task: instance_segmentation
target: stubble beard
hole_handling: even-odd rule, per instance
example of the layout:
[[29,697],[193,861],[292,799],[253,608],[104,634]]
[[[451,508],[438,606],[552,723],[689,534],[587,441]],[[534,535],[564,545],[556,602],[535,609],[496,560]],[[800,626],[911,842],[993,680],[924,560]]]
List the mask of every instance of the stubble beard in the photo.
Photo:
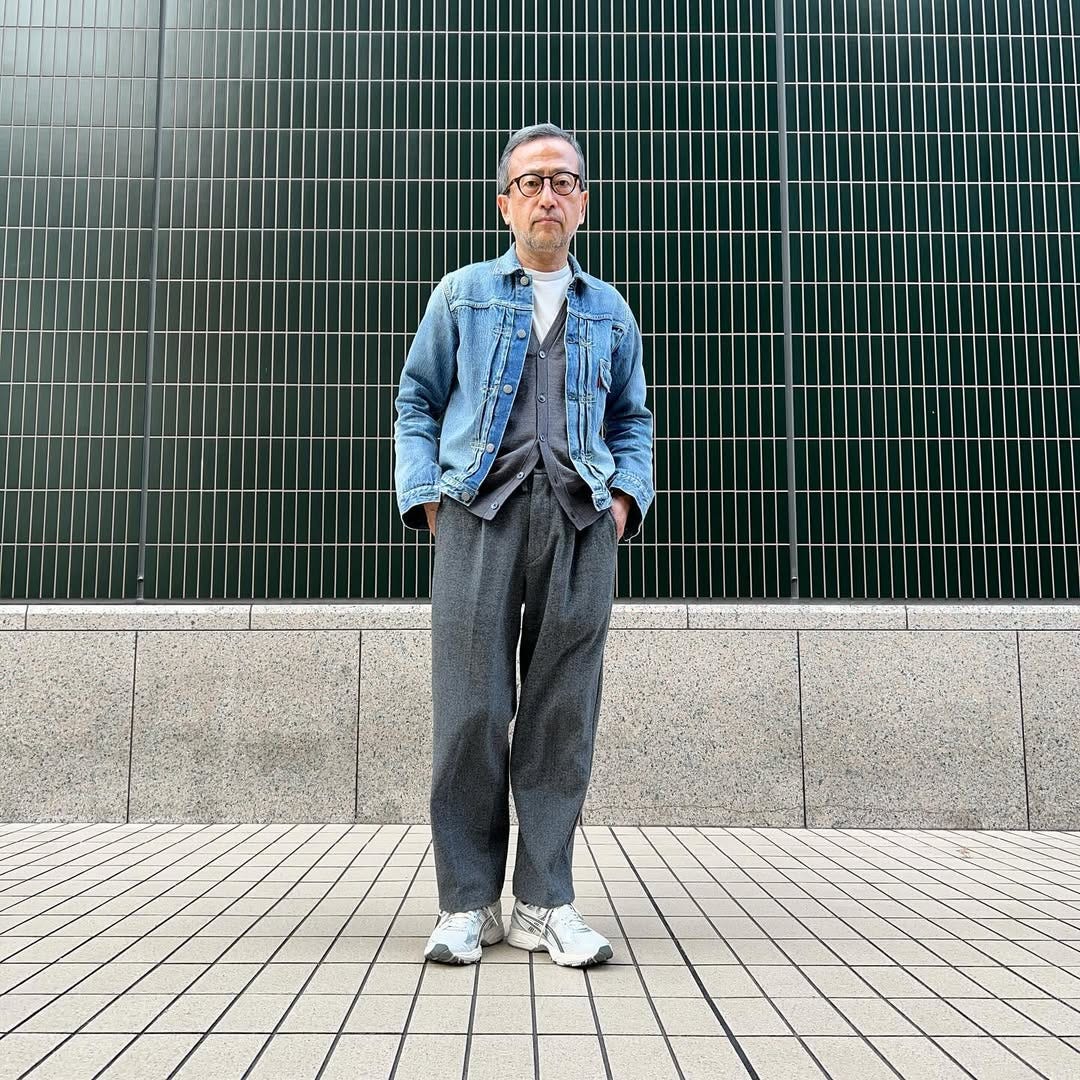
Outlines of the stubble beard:
[[549,254],[555,253],[568,247],[568,239],[564,229],[550,230],[538,229],[534,227],[530,229],[523,239],[529,249],[538,253]]

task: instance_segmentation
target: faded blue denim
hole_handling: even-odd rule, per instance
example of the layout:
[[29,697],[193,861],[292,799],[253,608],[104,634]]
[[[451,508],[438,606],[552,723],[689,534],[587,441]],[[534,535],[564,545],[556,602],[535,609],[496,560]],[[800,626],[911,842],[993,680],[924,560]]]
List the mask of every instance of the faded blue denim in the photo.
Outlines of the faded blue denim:
[[[443,492],[466,505],[471,503],[495,460],[515,399],[530,337],[533,305],[531,277],[511,247],[500,259],[468,265],[445,276],[436,286],[406,359],[395,404],[395,481],[399,510],[406,526],[427,529],[422,503],[438,502]],[[641,332],[626,302],[614,287],[583,272],[574,255],[568,256],[573,276],[567,297],[566,350],[566,422],[571,462],[590,489],[595,509],[610,508],[613,487],[632,495],[639,513],[630,515],[628,529],[640,524],[655,496],[652,477],[653,416],[647,407]]]

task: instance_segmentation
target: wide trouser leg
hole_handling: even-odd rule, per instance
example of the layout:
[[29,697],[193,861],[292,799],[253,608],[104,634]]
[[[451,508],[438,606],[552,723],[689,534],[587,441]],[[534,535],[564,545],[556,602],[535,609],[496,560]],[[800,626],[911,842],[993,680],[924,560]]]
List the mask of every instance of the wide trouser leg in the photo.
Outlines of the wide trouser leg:
[[590,780],[602,684],[603,653],[609,627],[615,580],[617,541],[615,521],[610,511],[579,533],[561,510],[546,474],[535,474],[529,506],[529,538],[521,645],[521,696],[515,724],[510,769],[519,829],[513,885],[516,898],[538,906],[555,907],[573,901],[572,862],[574,833]]
[[432,626],[433,755],[430,812],[439,901],[442,910],[465,911],[498,901],[505,876],[509,832],[508,729],[515,712],[515,659],[520,631],[529,499],[525,493],[514,494],[491,522],[480,519],[452,499],[444,498],[437,513],[431,611]]

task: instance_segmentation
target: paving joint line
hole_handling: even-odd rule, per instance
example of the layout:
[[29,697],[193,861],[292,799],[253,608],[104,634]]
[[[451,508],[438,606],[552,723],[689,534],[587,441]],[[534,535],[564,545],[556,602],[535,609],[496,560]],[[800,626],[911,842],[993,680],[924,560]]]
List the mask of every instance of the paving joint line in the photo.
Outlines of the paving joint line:
[[[902,970],[907,974],[915,981],[919,983],[931,992],[932,999],[936,1000],[949,1006],[962,1015],[967,1022],[982,1031],[983,1035],[996,1042],[1014,1056],[1023,1061],[1019,1056],[1012,1048],[1001,1042],[1001,1037],[993,1035],[980,1023],[961,1011],[948,999],[939,994],[937,990],[909,971],[907,967],[897,961],[889,954],[878,948],[873,939],[867,938],[862,934],[856,928],[849,925],[847,917],[832,912],[831,916],[854,932],[857,940],[869,943],[883,953],[890,961],[892,966],[896,966]],[[862,978],[861,974],[854,969],[860,966],[876,966],[874,965],[859,965],[853,964],[842,956],[837,950],[827,943],[827,940],[819,937],[808,927],[803,927],[809,930],[815,940],[819,942],[841,960],[844,966],[855,975],[859,978],[882,1000],[901,1015],[907,1023],[911,1024],[919,1033],[922,1037],[926,1039],[952,1060],[954,1064],[970,1076],[974,1076],[962,1063],[953,1058],[943,1046],[936,1041],[935,1037],[926,1032],[911,1016],[897,1009],[886,995],[873,984]],[[896,939],[915,943],[931,951],[931,947],[922,941],[914,938],[901,927],[892,926],[906,936],[902,938]],[[938,954],[939,959],[944,960],[944,965],[954,971],[957,971],[956,965],[945,957]],[[783,868],[774,866],[763,856],[759,856],[762,860],[774,870],[779,873],[784,873]],[[892,925],[890,917],[879,915],[870,909],[872,917],[880,919]],[[923,919],[928,922],[934,922],[933,918],[928,916],[920,915],[916,912],[912,912],[913,917]],[[798,855],[785,851],[784,854],[789,858],[793,859],[798,862],[801,862]],[[928,896],[928,900],[948,906],[944,902],[937,898]],[[866,884],[874,885],[866,880],[855,875],[857,880]],[[1023,1064],[1037,1072],[1040,1076],[1044,1075],[1035,1070],[1028,1062],[1024,1061]],[[890,902],[902,905],[902,902],[889,897]],[[803,868],[811,872],[816,872],[814,868],[808,867],[803,864]],[[801,923],[802,919],[798,916],[790,915],[790,917]],[[856,903],[862,905],[863,901],[853,898],[849,898]],[[808,976],[804,975],[811,984],[817,988],[815,983]],[[785,878],[792,884],[798,885],[798,882],[793,881],[789,878]],[[975,948],[971,942],[963,942],[970,947]],[[774,844],[768,837],[763,838],[775,846],[779,846]],[[993,960],[997,963],[995,958],[984,953],[988,958]],[[1026,1021],[1032,1019],[1021,1014]],[[876,1049],[876,1044],[870,1042],[870,1045]],[[955,940],[962,940],[955,938],[955,935],[949,935]],[[883,869],[874,867],[881,872],[885,872]],[[998,1000],[995,996],[991,992],[990,996]],[[868,1042],[870,1037],[863,1036]],[[748,915],[749,918],[756,920],[753,916]],[[970,917],[960,914],[964,918]],[[981,990],[986,988],[980,985]],[[943,926],[938,929],[946,929]],[[836,830],[842,833],[843,830]],[[783,833],[788,830],[782,830]],[[781,847],[779,850],[784,851]],[[854,1024],[850,1025],[854,1028]]]
[[[312,970],[294,996],[292,1001],[267,1036],[252,1062],[242,1076],[241,1080],[245,1079],[256,1066],[268,1048],[272,1040],[279,1032],[298,1001],[318,972],[321,965],[327,962],[327,958],[341,939],[345,936],[345,929],[356,916],[363,904],[369,897],[372,889],[409,833],[409,829],[407,825],[398,840],[386,855],[385,860],[366,887],[340,928],[332,937],[321,957],[315,962]],[[333,887],[340,883],[349,869],[355,866],[357,857],[366,852],[367,841],[355,854],[339,875],[329,885],[323,896],[317,899],[312,908],[297,925],[296,930],[328,896]],[[381,826],[367,837],[369,842],[378,838],[384,826]],[[376,959],[377,952],[368,963],[368,971],[361,983],[361,988]],[[394,920],[390,921],[383,939],[388,936]],[[272,961],[272,956],[263,965],[255,977]],[[351,1005],[345,1014],[346,1020],[351,1010]]]
[[[138,944],[151,935],[148,934],[143,934],[138,937],[127,946],[114,956],[99,964],[95,971],[89,973],[69,988],[60,994],[55,996],[50,1002],[36,1010],[21,1020],[19,1026],[53,1004],[57,1000],[66,996],[74,993],[74,987],[85,981],[85,980],[94,976],[94,975],[108,964],[116,960],[118,956],[122,956],[124,952]],[[81,1029],[91,1022],[106,1009],[112,1006],[115,1002],[121,998],[131,990],[131,987],[128,988],[115,995],[109,1002],[96,1012],[85,1020],[73,1031],[69,1033],[66,1033],[65,1037],[60,1042],[50,1049],[48,1053],[34,1064],[31,1069],[21,1075],[17,1080],[22,1080],[22,1077],[26,1076],[32,1069],[36,1069],[40,1064],[77,1035]],[[162,960],[152,965],[148,971],[143,973],[131,986],[135,985],[153,971],[160,967],[166,960]],[[195,851],[201,850],[201,848],[209,846],[219,839],[221,834],[215,833],[213,837],[205,843],[195,848]],[[240,828],[239,824],[227,829],[225,835],[226,835],[234,829]],[[173,913],[173,914],[167,916],[161,921],[164,923],[178,913]],[[241,840],[231,848],[228,850],[232,850],[244,842],[243,838]],[[175,886],[178,882],[170,882],[169,887]],[[158,897],[150,897],[147,902],[150,902]],[[124,918],[128,917],[128,914],[121,916],[120,922]],[[202,897],[194,897],[191,902],[199,899]],[[56,963],[59,959],[50,963],[50,965],[46,965],[46,967],[51,966],[51,963]],[[185,852],[183,857],[192,853],[190,852]],[[126,1045],[121,1051],[121,1054],[127,1047]],[[190,874],[189,877],[182,880],[190,880]],[[180,944],[177,949],[184,947]],[[185,832],[185,835],[190,835],[190,833]],[[8,1034],[16,1033],[13,1031]],[[214,888],[213,884],[210,888]],[[80,947],[79,945],[74,948]]]
[[[675,1068],[679,1080],[685,1080],[685,1075],[674,1049],[671,1044],[670,1037],[661,1019],[646,981],[641,972],[639,963],[623,924],[621,916],[616,907],[614,900],[597,859],[587,832],[583,828],[582,832],[585,845],[596,868],[613,916],[620,931],[635,972],[640,982],[645,997]],[[589,828],[596,829],[607,829],[610,835],[610,827],[596,825]],[[591,984],[591,974],[586,970],[586,981]]]
[[670,925],[644,881],[637,866],[626,850],[617,832],[613,828],[612,833],[618,846],[623,853],[643,890],[697,985],[702,997],[720,1024],[751,1080],[762,1080],[731,1028],[705,987],[703,982],[682,946],[672,931]]

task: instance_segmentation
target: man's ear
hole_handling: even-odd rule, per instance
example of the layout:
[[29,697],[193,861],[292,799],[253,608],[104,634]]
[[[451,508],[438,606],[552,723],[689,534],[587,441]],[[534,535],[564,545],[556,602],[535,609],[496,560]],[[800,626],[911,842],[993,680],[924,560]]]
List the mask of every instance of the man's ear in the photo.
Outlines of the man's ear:
[[509,197],[501,193],[497,195],[497,205],[506,225],[510,227],[509,208]]

